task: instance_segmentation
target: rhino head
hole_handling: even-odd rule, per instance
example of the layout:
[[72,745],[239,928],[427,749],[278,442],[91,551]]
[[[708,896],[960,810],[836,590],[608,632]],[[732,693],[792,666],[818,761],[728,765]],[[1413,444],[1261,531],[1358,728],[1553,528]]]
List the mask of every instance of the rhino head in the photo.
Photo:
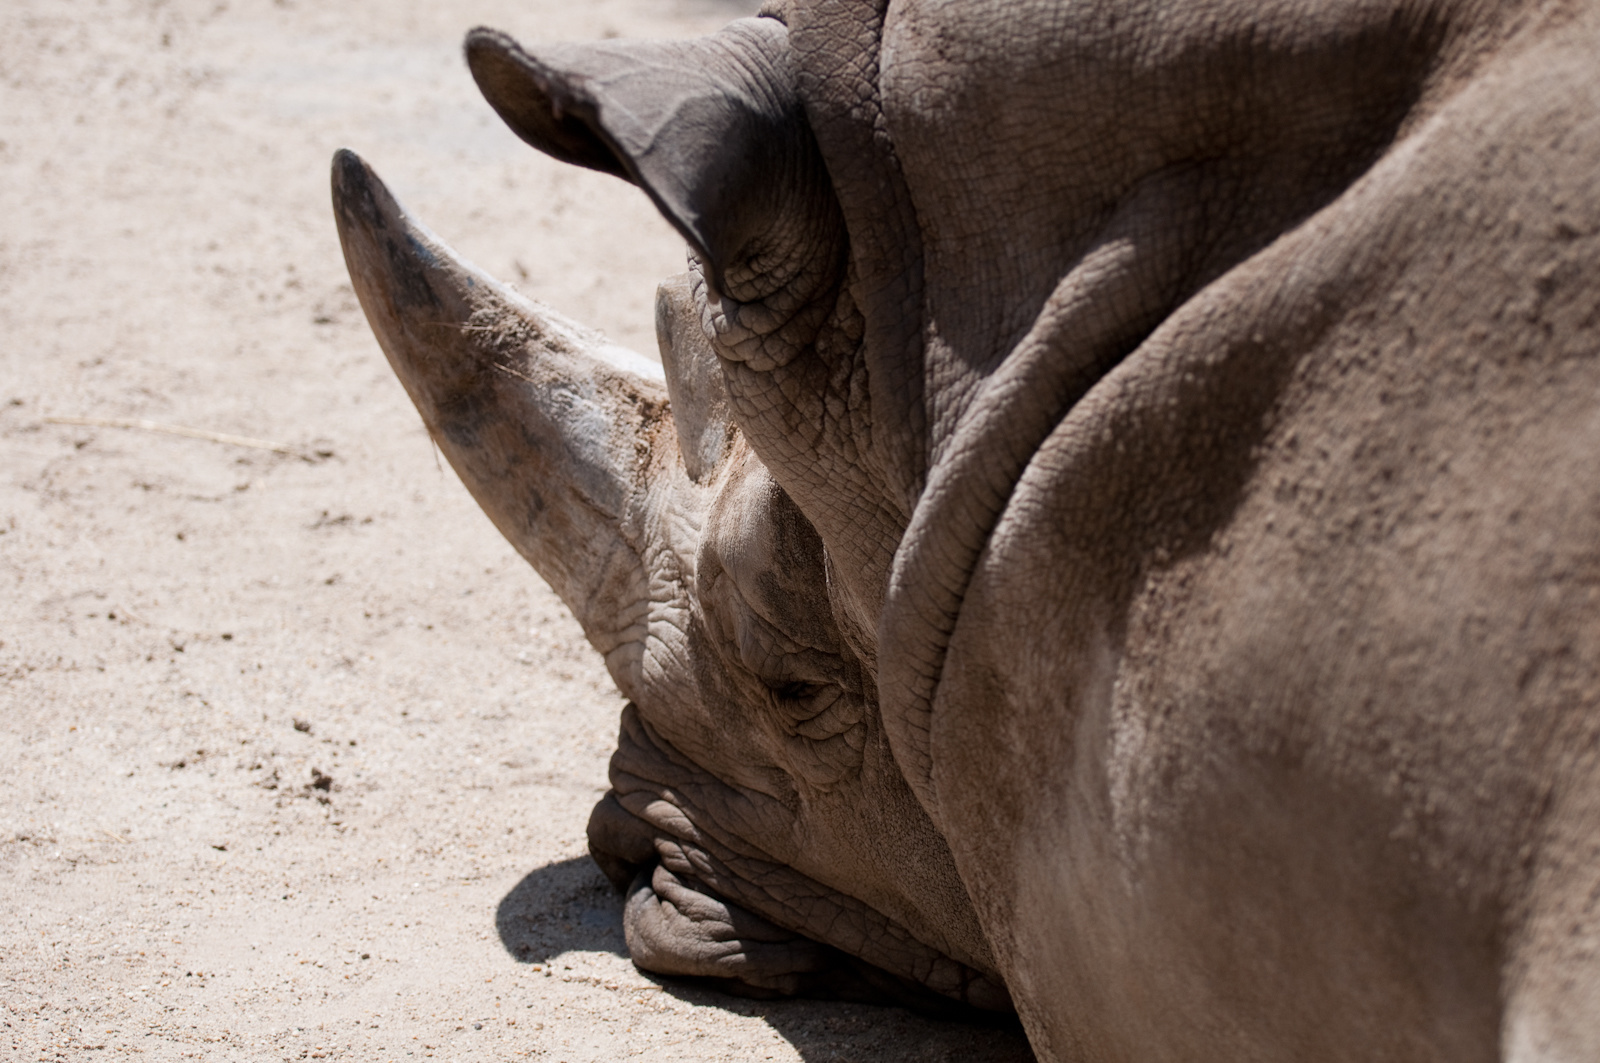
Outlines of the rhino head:
[[1005,1013],[1011,1005],[946,844],[896,763],[877,708],[875,621],[908,507],[871,442],[872,388],[855,357],[864,337],[839,207],[794,91],[782,23],[749,18],[703,41],[551,47],[535,55],[490,30],[468,36],[468,63],[489,101],[523,138],[557,158],[624,177],[644,190],[689,242],[690,272],[661,284],[656,305],[661,368],[528,300],[462,261],[401,208],[362,159],[341,151],[332,168],[335,211],[350,275],[373,330],[438,445],[495,525],[568,604],[627,700],[606,794],[588,826],[591,854],[626,898],[624,928],[635,964],[654,973],[723,979],[731,989],[762,994],[819,994]]

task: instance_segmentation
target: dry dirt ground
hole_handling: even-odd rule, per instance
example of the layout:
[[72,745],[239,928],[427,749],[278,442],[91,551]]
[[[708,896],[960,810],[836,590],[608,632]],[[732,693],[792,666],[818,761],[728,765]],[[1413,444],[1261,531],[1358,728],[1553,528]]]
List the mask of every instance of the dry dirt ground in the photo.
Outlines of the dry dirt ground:
[[[345,279],[327,199],[328,159],[340,145],[360,150],[432,227],[479,264],[636,349],[650,350],[654,282],[681,268],[682,246],[637,193],[612,179],[553,165],[518,143],[477,97],[458,54],[463,30],[487,22],[529,39],[698,34],[744,12],[719,0],[460,0],[5,0],[0,6],[0,913],[0,1059],[298,1059],[1027,1060],[1017,1035],[925,1021],[901,1011],[809,1002],[750,1003],[641,976],[623,953],[617,902],[585,855],[583,825],[604,781],[620,700],[565,609],[493,531],[432,447],[371,337]],[[52,417],[142,420],[289,444],[291,454],[140,429],[63,424]]]

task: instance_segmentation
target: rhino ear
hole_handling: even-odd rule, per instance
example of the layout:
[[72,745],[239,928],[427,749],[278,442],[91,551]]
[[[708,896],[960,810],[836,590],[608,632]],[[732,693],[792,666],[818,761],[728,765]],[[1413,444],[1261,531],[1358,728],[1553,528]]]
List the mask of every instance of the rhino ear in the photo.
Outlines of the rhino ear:
[[[583,76],[560,70],[524,51],[510,36],[481,26],[466,36],[465,51],[469,68],[483,95],[509,127],[526,142],[561,161],[604,172],[638,183],[597,121],[599,108],[576,90]],[[554,48],[550,51],[560,54],[570,49]]]
[[465,45],[468,66],[486,99],[522,139],[558,159],[622,177],[642,188],[693,247],[719,291],[727,292],[728,273],[784,245],[772,232],[786,215],[814,209],[819,191],[831,198],[831,186],[793,83],[787,28],[774,18],[747,18],[734,22],[713,36],[685,41],[615,41],[525,49],[502,32],[479,28],[468,34]]

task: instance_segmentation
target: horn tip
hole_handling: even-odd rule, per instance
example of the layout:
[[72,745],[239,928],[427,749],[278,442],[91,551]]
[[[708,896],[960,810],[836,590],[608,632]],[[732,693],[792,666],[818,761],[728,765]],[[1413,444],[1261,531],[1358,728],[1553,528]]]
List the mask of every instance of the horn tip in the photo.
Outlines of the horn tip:
[[379,231],[403,232],[426,241],[431,237],[411,217],[371,166],[351,149],[340,149],[333,157],[331,171],[332,200],[337,228],[348,253],[352,239],[363,239],[370,242]]
[[476,26],[465,35],[463,49],[467,65],[477,79],[485,72],[485,64],[510,58],[527,60],[527,56],[517,41],[505,32],[485,26]]
[[332,178],[336,187],[362,181],[365,175],[370,173],[370,168],[356,152],[348,148],[340,148],[334,154],[332,160]]
[[342,220],[354,205],[365,201],[370,203],[374,198],[374,193],[383,188],[382,183],[367,163],[353,150],[341,147],[333,156],[331,167],[331,185],[336,216]]

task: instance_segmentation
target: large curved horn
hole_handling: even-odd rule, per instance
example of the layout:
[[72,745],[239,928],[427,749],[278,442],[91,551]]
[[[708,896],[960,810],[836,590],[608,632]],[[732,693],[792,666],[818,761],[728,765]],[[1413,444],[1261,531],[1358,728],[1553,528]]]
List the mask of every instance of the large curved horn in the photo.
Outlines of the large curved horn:
[[342,149],[333,160],[333,204],[344,255],[354,288],[377,339],[441,450],[492,522],[567,603],[608,663],[624,694],[630,696],[626,648],[642,642],[649,584],[639,548],[628,533],[631,513],[642,503],[652,439],[673,440],[666,392],[658,366],[516,293],[463,261],[399,205],[373,171],[355,153]]

